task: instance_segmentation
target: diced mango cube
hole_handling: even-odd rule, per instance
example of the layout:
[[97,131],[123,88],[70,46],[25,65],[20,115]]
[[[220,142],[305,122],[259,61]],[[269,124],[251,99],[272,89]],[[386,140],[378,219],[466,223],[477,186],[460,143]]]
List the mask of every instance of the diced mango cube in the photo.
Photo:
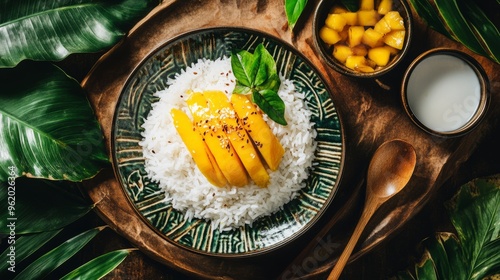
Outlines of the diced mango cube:
[[382,34],[386,34],[393,30],[391,30],[391,28],[390,24],[385,20],[385,17],[384,17],[377,22],[374,27],[374,30]]
[[338,32],[325,26],[323,26],[319,31],[319,35],[322,40],[327,44],[332,45],[336,43],[341,40],[341,37]]
[[365,44],[360,44],[356,46],[351,48],[353,55],[364,56],[366,56],[368,53],[368,49]]
[[336,44],[335,46],[334,44],[333,55],[339,62],[344,63],[345,63],[347,58],[352,55],[353,55],[353,52],[351,48],[345,45],[340,44]]
[[342,31],[347,22],[345,18],[342,15],[338,14],[329,14],[326,19],[325,21],[325,25],[331,29],[332,29],[339,32]]
[[358,25],[367,26],[373,26],[378,22],[379,18],[379,17],[376,11],[374,10],[361,10],[357,12],[358,16]]
[[362,42],[363,43],[373,48],[373,47],[377,47],[382,46],[384,42],[383,41],[384,35],[378,32],[371,28],[368,28],[364,33],[363,35]]
[[356,12],[347,12],[339,14],[342,16],[346,19],[346,24],[351,26],[356,25],[357,25],[357,16],[358,16]]
[[388,45],[399,50],[403,49],[403,45],[405,36],[405,30],[395,30],[397,31],[392,31],[384,36],[383,38],[383,42]]
[[348,36],[349,34],[347,42],[350,47],[353,47],[358,45],[361,43],[365,30],[363,26],[351,26],[349,27]]
[[368,58],[376,63],[376,65],[381,66],[386,66],[388,63],[391,55],[390,50],[384,47],[376,47],[369,50],[368,51]]
[[384,15],[388,12],[392,10],[392,6],[393,2],[392,0],[381,0],[378,7],[378,10],[377,10],[379,14],[383,14]]
[[405,30],[404,21],[398,11],[390,11],[384,16],[384,20],[387,21],[387,22],[391,28],[391,30]]
[[361,67],[367,66],[370,67],[367,64],[366,58],[363,56],[351,56],[347,57],[345,65],[349,68],[354,70],[358,70]]
[[374,10],[374,0],[361,0],[360,3],[360,10]]

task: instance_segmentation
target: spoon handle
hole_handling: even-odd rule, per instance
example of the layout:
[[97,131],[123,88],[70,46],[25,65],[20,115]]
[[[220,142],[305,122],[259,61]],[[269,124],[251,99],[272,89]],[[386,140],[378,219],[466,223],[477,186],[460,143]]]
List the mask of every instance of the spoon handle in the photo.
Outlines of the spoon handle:
[[354,230],[347,244],[339,258],[336,264],[328,277],[328,280],[337,280],[340,276],[354,248],[366,225],[375,211],[379,206],[375,203],[371,203],[368,200],[359,221]]

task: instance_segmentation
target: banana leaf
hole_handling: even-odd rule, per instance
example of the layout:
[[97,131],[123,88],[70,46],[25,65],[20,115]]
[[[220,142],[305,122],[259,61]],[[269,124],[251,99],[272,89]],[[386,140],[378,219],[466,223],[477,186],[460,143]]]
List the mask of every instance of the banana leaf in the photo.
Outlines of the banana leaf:
[[15,279],[41,279],[45,277],[75,254],[81,249],[101,231],[105,227],[100,227],[88,230],[64,242],[55,248],[34,261],[28,266],[16,275]]
[[420,262],[415,265],[413,269],[398,273],[396,279],[442,279],[475,280],[483,279],[500,274],[500,230],[500,175],[476,179],[462,186],[456,195],[446,204],[452,223],[456,230],[456,234],[439,232],[433,237],[423,241],[423,245],[426,249]]
[[[476,1],[464,0],[410,0],[411,4],[419,16],[425,20],[430,27],[441,33],[451,39],[461,43],[472,51],[480,55],[484,56],[497,63],[500,63],[500,33],[497,26],[493,23],[493,19],[488,16],[482,9],[485,3],[481,6]],[[489,6],[498,8],[499,1],[489,0],[485,1],[491,1]]]
[[112,251],[95,258],[74,270],[69,273],[60,279],[61,280],[86,279],[100,279],[116,268],[130,253],[133,249],[122,249],[120,250]]
[[105,152],[102,133],[83,90],[77,81],[69,77],[60,69],[49,63],[24,62],[12,69],[0,69],[0,82],[2,89],[0,96],[0,156],[0,182],[5,182],[10,178],[23,176],[56,180],[81,181],[92,177],[109,162]]
[[40,61],[55,61],[60,60],[72,53],[81,53],[96,52],[112,46],[120,40],[131,26],[150,11],[160,1],[142,0],[122,0],[118,1],[68,0],[50,1],[28,0],[18,0],[14,1],[3,1],[0,10],[0,67],[13,67],[23,60],[28,59]]
[[12,222],[15,226],[15,234],[17,235],[49,231],[63,228],[87,214],[94,206],[70,192],[69,187],[66,182],[56,182],[34,179],[21,178],[16,181],[15,192],[5,183],[0,184],[0,204],[6,206],[0,209],[0,234],[6,235],[10,235],[10,228],[7,226]]

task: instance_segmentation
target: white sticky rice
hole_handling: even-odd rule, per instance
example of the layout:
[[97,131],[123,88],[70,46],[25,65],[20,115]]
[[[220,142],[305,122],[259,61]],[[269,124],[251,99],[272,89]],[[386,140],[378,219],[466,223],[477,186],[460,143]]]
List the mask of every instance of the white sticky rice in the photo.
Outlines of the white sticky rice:
[[145,167],[149,178],[165,190],[167,200],[176,209],[185,214],[186,219],[198,218],[212,221],[212,229],[230,230],[247,224],[251,226],[255,219],[275,212],[296,196],[298,191],[305,186],[304,181],[308,176],[314,155],[316,144],[314,140],[316,133],[310,120],[310,113],[304,102],[304,94],[296,91],[292,82],[282,78],[279,94],[286,104],[285,115],[288,125],[283,126],[266,119],[269,125],[285,149],[285,153],[278,170],[270,173],[270,182],[268,188],[261,188],[252,183],[244,187],[229,187],[221,188],[211,185],[200,172],[174,126],[169,112],[173,108],[181,109],[190,116],[185,100],[188,96],[188,91],[220,90],[230,95],[235,85],[235,78],[232,73],[229,57],[215,60],[200,60],[167,82],[168,87],[154,94],[161,99],[152,105],[152,109],[143,126],[144,130],[141,144],[145,160]]

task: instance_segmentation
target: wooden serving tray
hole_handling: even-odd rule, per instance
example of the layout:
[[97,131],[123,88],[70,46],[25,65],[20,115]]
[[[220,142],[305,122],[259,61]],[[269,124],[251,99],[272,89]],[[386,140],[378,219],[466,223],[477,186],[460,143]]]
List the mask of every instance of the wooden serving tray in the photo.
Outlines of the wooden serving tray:
[[[257,29],[287,41],[308,58],[322,73],[341,118],[346,140],[345,160],[339,191],[327,212],[310,231],[289,245],[263,256],[240,258],[209,257],[186,250],[167,241],[159,235],[139,217],[116,179],[112,168],[104,170],[93,179],[85,183],[85,188],[96,205],[97,211],[106,223],[117,232],[129,240],[150,257],[168,266],[192,276],[213,279],[257,279],[324,278],[341,252],[360,214],[364,196],[363,180],[371,155],[382,142],[396,138],[404,139],[415,146],[417,153],[417,167],[408,187],[377,212],[367,227],[354,254],[353,259],[360,257],[391,236],[416,214],[445,181],[468,159],[482,139],[497,124],[499,83],[499,65],[471,53],[458,44],[427,28],[414,13],[415,25],[413,44],[405,60],[393,73],[379,80],[359,80],[343,76],[335,72],[322,62],[315,49],[312,37],[312,16],[318,1],[309,1],[307,8],[293,33],[288,29],[282,0],[236,1],[166,1],[154,10],[132,30],[126,38],[102,57],[82,83],[87,92],[103,131],[108,150],[111,151],[111,134],[114,111],[118,98],[127,79],[133,70],[148,53],[169,39],[186,32],[208,27],[231,26]],[[486,70],[492,83],[490,109],[482,123],[471,133],[463,137],[450,139],[438,138],[425,133],[417,128],[406,115],[401,104],[399,91],[404,70],[417,55],[433,47],[450,47],[464,51],[478,60]],[[294,260],[311,240],[316,240],[318,244]],[[325,224],[332,219],[336,223],[331,230],[323,230]]]

